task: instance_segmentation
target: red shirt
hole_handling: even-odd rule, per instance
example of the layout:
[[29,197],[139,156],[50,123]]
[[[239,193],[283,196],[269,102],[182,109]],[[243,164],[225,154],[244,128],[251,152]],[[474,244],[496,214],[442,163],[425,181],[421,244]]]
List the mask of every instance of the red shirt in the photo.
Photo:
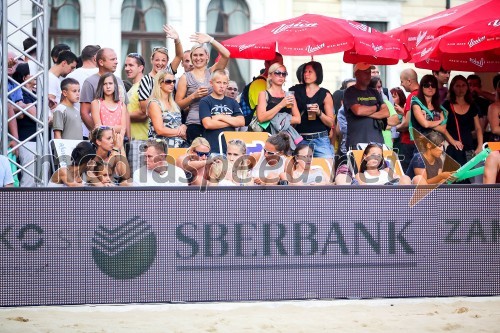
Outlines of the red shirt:
[[[406,103],[404,109],[404,116],[406,117],[407,114],[411,107],[411,101],[412,97],[417,95],[418,93],[418,89],[416,89],[409,94],[406,100]],[[413,144],[414,142],[410,139],[410,135],[408,130],[403,131],[405,132],[401,132],[400,138],[400,142],[404,144]]]

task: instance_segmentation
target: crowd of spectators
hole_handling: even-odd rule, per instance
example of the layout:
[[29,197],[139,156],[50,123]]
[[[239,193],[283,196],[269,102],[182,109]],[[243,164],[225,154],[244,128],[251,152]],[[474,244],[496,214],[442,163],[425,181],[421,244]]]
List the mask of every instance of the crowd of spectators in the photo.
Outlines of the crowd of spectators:
[[[463,166],[483,149],[483,142],[500,142],[500,74],[494,77],[495,94],[483,91],[480,76],[454,76],[449,85],[450,72],[443,69],[423,76],[419,81],[415,70],[405,69],[400,73],[401,87],[384,88],[378,67],[364,62],[355,64],[352,78],[345,79],[340,88],[332,93],[321,85],[324,73],[321,63],[312,61],[302,64],[296,71],[298,83],[286,91],[284,85],[289,72],[283,63],[283,57],[277,53],[274,59],[265,61],[263,71],[243,89],[239,89],[227,69],[231,53],[208,34],[198,32],[191,36],[192,48],[184,52],[179,35],[172,26],[164,25],[165,37],[174,40],[175,56],[170,63],[168,50],[162,46],[152,48],[151,71],[144,75],[146,62],[139,53],[128,53],[125,63],[126,83],[115,75],[118,62],[115,50],[94,45],[85,46],[79,58],[64,44],[55,45],[51,53],[53,64],[49,71],[48,94],[51,132],[54,139],[84,140],[72,151],[70,165],[63,165],[51,175],[49,186],[127,186],[136,185],[159,186],[305,185],[352,184],[362,185],[437,184],[453,180],[453,170],[446,170],[443,163],[445,154]],[[21,186],[35,186],[33,161],[36,157],[36,84],[30,79],[37,67],[29,58],[23,60],[9,51],[9,91],[23,83],[23,88],[9,94],[9,132],[15,138],[26,143],[13,151],[26,170],[17,174],[21,177]],[[261,151],[249,153],[242,140],[219,141],[219,136],[225,131],[256,131],[270,133]],[[498,175],[498,152],[493,152],[485,163],[484,183],[496,182]],[[12,172],[2,158],[0,171],[2,186],[14,184]],[[402,172],[397,175],[395,165],[385,159],[387,151],[395,149]],[[186,148],[185,152],[171,164],[166,161],[171,148]],[[332,167],[328,170],[314,165],[314,159],[324,159]],[[210,67],[210,55],[208,44],[220,54]],[[483,176],[464,180],[468,183],[482,183]],[[361,161],[357,162],[352,151],[362,151]],[[24,49],[33,48],[33,40],[27,38]],[[182,65],[184,73],[177,77],[177,69]]]

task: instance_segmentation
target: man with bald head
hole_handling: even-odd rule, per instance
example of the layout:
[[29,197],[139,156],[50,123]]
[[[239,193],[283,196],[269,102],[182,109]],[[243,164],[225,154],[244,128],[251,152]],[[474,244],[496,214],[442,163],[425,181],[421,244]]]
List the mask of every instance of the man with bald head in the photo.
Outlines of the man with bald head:
[[407,93],[409,92],[404,109],[404,116],[403,121],[395,127],[401,134],[399,138],[395,141],[394,146],[399,152],[399,156],[403,170],[407,170],[410,162],[413,156],[416,151],[416,147],[413,141],[411,141],[408,130],[410,114],[407,113],[410,110],[412,97],[417,95],[419,87],[418,78],[417,74],[414,69],[409,68],[402,71],[400,75],[400,83]]
[[[91,107],[91,103],[94,99],[98,83],[101,76],[106,73],[113,73],[116,71],[118,63],[117,56],[114,50],[110,48],[101,48],[96,54],[96,61],[98,69],[97,73],[88,77],[82,86],[80,98],[80,112],[82,120],[90,132],[94,129],[95,125],[90,115]],[[118,77],[116,77],[118,83],[120,100],[126,104],[128,104],[128,98],[125,87],[122,80]],[[127,128],[127,136],[130,136],[129,130]]]

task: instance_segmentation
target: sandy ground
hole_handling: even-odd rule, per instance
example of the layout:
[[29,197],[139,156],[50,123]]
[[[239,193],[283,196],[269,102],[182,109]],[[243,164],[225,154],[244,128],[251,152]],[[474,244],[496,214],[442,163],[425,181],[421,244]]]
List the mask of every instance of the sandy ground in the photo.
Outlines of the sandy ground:
[[20,332],[69,333],[84,332],[88,333],[129,332],[151,333],[160,332],[232,332],[264,332],[268,333],[279,332],[406,332],[500,332],[500,297],[476,297],[472,298],[436,298],[357,300],[303,301],[249,303],[164,304],[44,307],[0,308],[0,333]]

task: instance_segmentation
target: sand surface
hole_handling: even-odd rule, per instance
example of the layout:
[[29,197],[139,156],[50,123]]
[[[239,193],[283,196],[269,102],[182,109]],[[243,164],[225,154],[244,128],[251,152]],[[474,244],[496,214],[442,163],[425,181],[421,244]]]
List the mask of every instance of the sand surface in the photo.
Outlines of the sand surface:
[[0,333],[29,333],[33,332],[56,333],[97,332],[95,333],[128,332],[153,333],[158,332],[209,332],[213,333],[260,332],[272,333],[277,332],[406,332],[500,332],[500,297],[472,297],[468,298],[433,298],[399,299],[307,301],[230,303],[155,304],[30,307],[14,308],[0,308]]

